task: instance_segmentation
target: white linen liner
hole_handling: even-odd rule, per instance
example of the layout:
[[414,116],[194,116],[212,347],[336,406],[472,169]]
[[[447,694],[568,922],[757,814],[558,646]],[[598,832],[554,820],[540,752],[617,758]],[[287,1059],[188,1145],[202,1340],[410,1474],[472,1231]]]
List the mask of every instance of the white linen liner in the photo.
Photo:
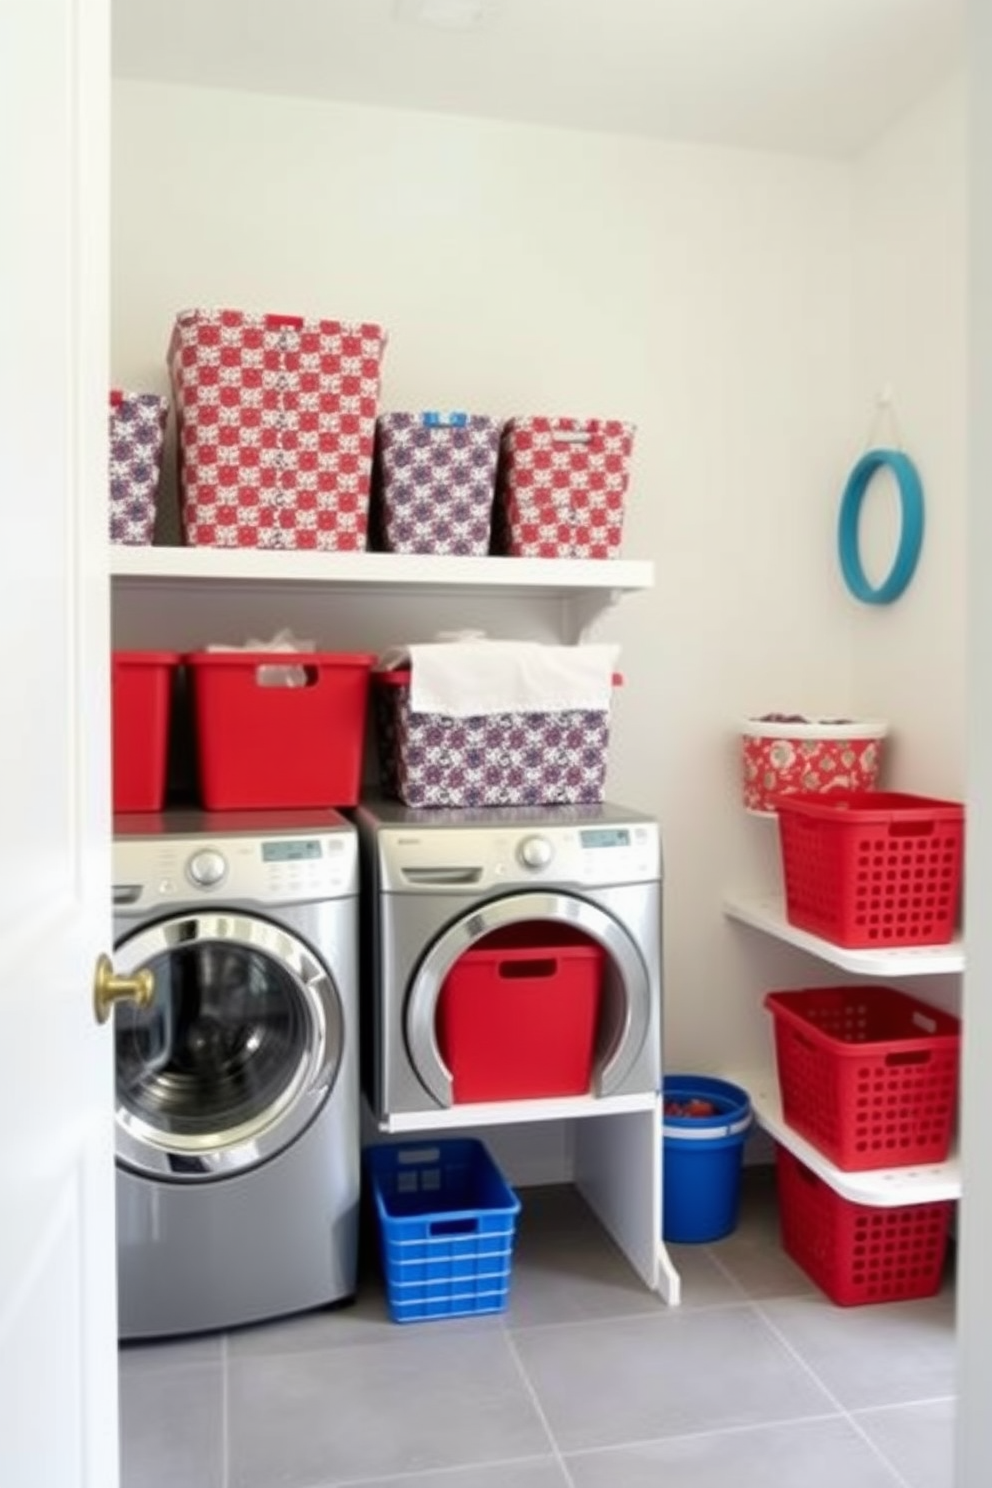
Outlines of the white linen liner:
[[410,711],[459,718],[508,713],[557,713],[569,711],[609,711],[619,646],[612,644],[561,646],[532,642],[503,641],[488,639],[427,643],[393,647],[381,655],[376,670],[410,669]]

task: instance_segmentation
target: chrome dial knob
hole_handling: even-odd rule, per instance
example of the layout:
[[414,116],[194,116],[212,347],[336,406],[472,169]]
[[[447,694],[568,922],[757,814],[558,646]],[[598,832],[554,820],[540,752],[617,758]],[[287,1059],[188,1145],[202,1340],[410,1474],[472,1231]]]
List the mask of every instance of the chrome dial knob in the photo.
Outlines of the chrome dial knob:
[[203,849],[192,856],[187,865],[187,874],[193,884],[201,888],[212,888],[219,884],[227,874],[227,862],[219,851],[212,849]]
[[554,848],[549,840],[541,836],[527,836],[519,843],[517,851],[518,858],[522,865],[528,868],[537,870],[545,868],[550,864],[554,856]]

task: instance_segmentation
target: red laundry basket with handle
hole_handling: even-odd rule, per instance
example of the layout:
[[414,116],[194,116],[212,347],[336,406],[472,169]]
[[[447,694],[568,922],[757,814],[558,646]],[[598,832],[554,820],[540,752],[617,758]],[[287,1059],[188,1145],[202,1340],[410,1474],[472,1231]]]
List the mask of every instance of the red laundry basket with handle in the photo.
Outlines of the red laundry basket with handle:
[[[376,658],[371,654],[213,651],[188,654],[185,659],[191,683],[202,804],[209,810],[294,807],[345,807],[357,804],[360,791],[370,670]],[[279,674],[288,674],[301,685],[283,685]]]

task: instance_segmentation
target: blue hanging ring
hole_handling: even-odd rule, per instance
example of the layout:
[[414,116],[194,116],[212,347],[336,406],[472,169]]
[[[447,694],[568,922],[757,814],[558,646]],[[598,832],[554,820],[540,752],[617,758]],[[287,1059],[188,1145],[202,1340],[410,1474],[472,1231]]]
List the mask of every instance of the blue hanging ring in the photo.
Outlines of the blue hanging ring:
[[[838,531],[839,558],[845,580],[854,597],[867,604],[888,604],[901,596],[912,578],[919,559],[923,539],[924,513],[922,484],[914,463],[903,452],[887,449],[874,449],[867,452],[857,463],[848,479],[842,498]],[[883,468],[889,469],[897,482],[901,508],[901,533],[892,568],[883,582],[876,587],[870,584],[863,569],[859,549],[859,527],[862,505],[872,478]]]

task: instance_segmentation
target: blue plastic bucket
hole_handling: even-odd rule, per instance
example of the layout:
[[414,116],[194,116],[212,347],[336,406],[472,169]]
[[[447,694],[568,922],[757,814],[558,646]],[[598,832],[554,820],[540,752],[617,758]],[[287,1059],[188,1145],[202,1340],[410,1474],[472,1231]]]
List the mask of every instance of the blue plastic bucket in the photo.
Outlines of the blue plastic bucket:
[[662,1234],[667,1243],[702,1243],[722,1238],[735,1230],[739,1214],[743,1147],[754,1121],[748,1093],[740,1087],[712,1076],[673,1075],[663,1078],[663,1101],[708,1100],[716,1110],[713,1116],[680,1116],[663,1114]]

